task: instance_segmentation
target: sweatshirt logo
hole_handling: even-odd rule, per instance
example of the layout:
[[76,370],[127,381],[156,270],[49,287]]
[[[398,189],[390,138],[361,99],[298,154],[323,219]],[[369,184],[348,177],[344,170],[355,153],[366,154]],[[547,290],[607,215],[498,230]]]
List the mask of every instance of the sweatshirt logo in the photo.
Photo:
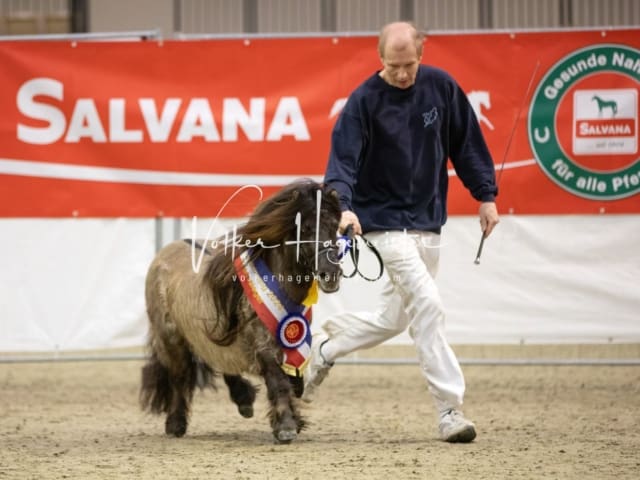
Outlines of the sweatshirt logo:
[[438,113],[436,107],[433,107],[430,111],[422,113],[422,117],[424,122],[424,126],[425,128],[431,125],[436,121],[438,117]]

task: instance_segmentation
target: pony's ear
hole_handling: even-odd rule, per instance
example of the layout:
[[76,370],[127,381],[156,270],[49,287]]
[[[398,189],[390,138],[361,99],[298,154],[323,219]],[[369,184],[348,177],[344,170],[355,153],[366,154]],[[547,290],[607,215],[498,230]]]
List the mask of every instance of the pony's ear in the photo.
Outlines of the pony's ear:
[[329,184],[323,182],[320,185],[323,191],[323,194],[327,194],[330,195],[339,200],[339,194],[337,190],[329,185]]

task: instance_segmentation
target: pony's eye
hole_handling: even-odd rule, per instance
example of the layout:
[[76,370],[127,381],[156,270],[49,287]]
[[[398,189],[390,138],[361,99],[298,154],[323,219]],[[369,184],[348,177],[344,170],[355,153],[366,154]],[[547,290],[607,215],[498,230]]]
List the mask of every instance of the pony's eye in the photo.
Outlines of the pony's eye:
[[309,226],[305,225],[302,225],[300,231],[301,235],[303,236],[307,236],[311,235],[312,231],[312,230]]
[[339,252],[335,249],[329,249],[331,250],[327,250],[326,254],[329,261],[335,264],[339,263],[341,257],[339,256]]

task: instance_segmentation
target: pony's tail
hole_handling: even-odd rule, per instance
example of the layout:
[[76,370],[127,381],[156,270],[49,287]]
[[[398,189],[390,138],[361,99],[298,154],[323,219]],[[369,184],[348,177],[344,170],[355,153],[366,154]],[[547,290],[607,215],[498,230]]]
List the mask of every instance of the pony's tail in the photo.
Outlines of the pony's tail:
[[169,412],[172,404],[173,392],[168,368],[161,364],[154,352],[142,369],[142,380],[139,400],[141,408],[146,411],[157,414]]
[[190,397],[195,387],[202,389],[209,387],[215,388],[215,374],[209,366],[194,356],[186,363],[187,368],[176,378],[172,378],[169,369],[158,360],[157,356],[154,352],[142,369],[142,380],[140,394],[140,405],[142,410],[157,414],[170,413],[174,407],[177,396],[182,393]]

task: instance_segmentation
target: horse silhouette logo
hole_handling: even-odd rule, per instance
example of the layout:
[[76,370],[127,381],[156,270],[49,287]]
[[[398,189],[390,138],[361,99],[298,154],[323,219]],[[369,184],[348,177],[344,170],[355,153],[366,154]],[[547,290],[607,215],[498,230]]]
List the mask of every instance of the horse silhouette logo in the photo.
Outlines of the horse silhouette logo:
[[617,114],[618,106],[616,101],[612,100],[605,100],[597,95],[593,95],[592,101],[596,101],[598,108],[598,115],[601,117],[605,109],[609,108],[613,118]]
[[636,197],[640,194],[640,174],[638,170],[640,146],[640,92],[637,85],[640,80],[640,71],[632,69],[640,55],[640,49],[618,44],[595,44],[588,47],[580,47],[557,59],[538,82],[530,103],[527,124],[530,147],[537,163],[550,180],[571,194],[588,200],[605,201]]
[[487,116],[484,114],[483,109],[491,109],[490,93],[487,91],[472,91],[467,94],[467,97],[475,113],[479,123],[483,123],[491,130],[495,130],[494,126]]

